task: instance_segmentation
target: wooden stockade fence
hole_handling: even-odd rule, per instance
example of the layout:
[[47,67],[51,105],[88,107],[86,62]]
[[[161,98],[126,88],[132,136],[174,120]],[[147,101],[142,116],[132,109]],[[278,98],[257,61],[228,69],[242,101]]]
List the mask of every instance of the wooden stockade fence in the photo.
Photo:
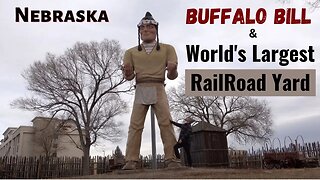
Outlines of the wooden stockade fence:
[[[152,156],[150,155],[151,156],[140,157],[141,165],[142,168],[151,169],[152,167]],[[158,165],[156,165],[158,169],[164,168],[165,166],[165,160],[164,155],[159,155],[159,153],[156,157],[156,164]]]
[[231,151],[233,150],[229,151],[229,167],[232,168],[240,168],[238,169],[245,168],[263,168],[263,154],[260,150],[256,151],[249,152],[245,151]]
[[234,168],[265,168],[264,159],[266,153],[274,153],[276,156],[281,154],[282,153],[298,152],[303,157],[304,167],[313,167],[320,166],[320,144],[319,142],[307,143],[302,143],[302,144],[295,142],[296,143],[291,143],[287,146],[280,147],[268,146],[262,148],[257,150],[252,149],[248,151],[239,151],[235,150],[233,151],[229,151],[229,167]]
[[[0,157],[0,179],[9,178],[50,178],[73,177],[82,175],[82,159],[78,158],[60,157],[62,158],[52,157],[48,158],[44,157]],[[228,155],[229,163],[229,168],[265,168],[264,159],[264,154],[267,152],[272,152],[276,153],[297,151],[303,154],[303,156],[307,161],[312,159],[312,167],[320,165],[320,143],[318,142],[300,144],[296,142],[283,147],[266,146],[257,150],[252,149],[248,151],[230,150]],[[116,164],[110,163],[112,159],[105,157],[95,157],[90,157],[90,174],[101,174],[109,172],[112,168],[112,166],[117,165],[115,169],[119,169],[124,165],[123,162]],[[151,164],[152,160],[151,156],[140,157],[140,168],[151,168]],[[164,155],[157,155],[157,168],[164,168]],[[215,165],[220,166],[219,162]]]
[[[0,179],[9,178],[58,178],[63,177],[82,176],[82,158],[58,157],[0,157]],[[91,174],[100,174],[105,173],[109,171],[109,160],[105,157],[91,157],[90,164],[90,168]]]
[[[0,179],[9,178],[54,178],[69,177],[82,176],[82,158],[58,157],[12,157],[0,157]],[[114,159],[110,159],[107,157],[102,157],[96,156],[90,158],[90,174],[101,174],[109,172],[115,169],[120,169],[125,164],[115,164]],[[139,166],[146,169],[151,168],[152,160],[151,156],[147,156],[143,157],[141,155],[140,159]],[[157,168],[164,168],[164,155],[157,155]]]

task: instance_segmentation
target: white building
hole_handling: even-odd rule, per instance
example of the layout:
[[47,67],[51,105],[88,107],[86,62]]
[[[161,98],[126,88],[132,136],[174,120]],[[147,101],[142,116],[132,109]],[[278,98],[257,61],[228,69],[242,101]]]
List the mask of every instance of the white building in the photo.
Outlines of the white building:
[[76,129],[75,123],[71,120],[62,120],[54,118],[55,119],[41,117],[37,117],[32,120],[33,126],[9,127],[3,134],[5,138],[1,140],[0,149],[0,157],[7,156],[45,156],[45,155],[61,157],[63,156],[72,157],[79,157],[83,156],[83,152],[76,146],[80,147],[79,135]]

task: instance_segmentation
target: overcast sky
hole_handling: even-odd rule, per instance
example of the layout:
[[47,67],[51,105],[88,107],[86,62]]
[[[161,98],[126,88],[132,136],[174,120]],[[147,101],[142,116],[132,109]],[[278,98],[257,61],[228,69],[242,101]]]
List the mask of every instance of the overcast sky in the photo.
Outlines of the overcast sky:
[[[61,1],[47,0],[0,0],[0,81],[0,120],[1,124],[0,129],[2,133],[9,127],[17,127],[21,125],[31,125],[31,121],[37,114],[11,108],[10,103],[16,98],[28,95],[26,88],[26,82],[20,74],[36,60],[44,60],[46,53],[62,54],[67,48],[71,47],[77,42],[101,41],[106,38],[120,41],[123,50],[137,45],[137,24],[144,15],[146,11],[150,11],[155,19],[160,23],[159,30],[160,42],[172,44],[176,49],[179,60],[178,73],[183,76],[185,69],[290,69],[316,69],[317,77],[317,96],[307,97],[256,97],[268,101],[271,108],[275,134],[273,138],[280,138],[283,147],[284,136],[289,136],[294,140],[299,134],[303,137],[305,142],[319,141],[320,114],[319,81],[320,40],[319,36],[320,18],[319,10],[311,10],[304,0],[293,0],[288,4],[283,4],[276,0],[269,1],[259,0],[244,0],[240,1],[232,0],[188,0],[170,0],[156,1],[140,0],[136,1],[128,0],[65,0]],[[314,56],[316,63],[292,63],[284,68],[277,63],[253,63],[249,61],[242,63],[220,63],[216,62],[198,63],[187,63],[186,46],[187,45],[197,44],[206,49],[214,49],[221,45],[237,45],[242,48],[248,50],[255,44],[264,49],[275,49],[279,48],[292,49],[306,49],[312,45],[315,50]],[[232,8],[231,16],[237,8],[251,8],[251,18],[255,18],[255,13],[258,8],[265,8],[267,12],[267,21],[263,24],[253,24],[247,25],[231,24],[229,20],[224,24],[186,25],[186,12],[188,8]],[[81,10],[106,10],[110,22],[90,23],[45,23],[15,22],[15,7],[27,7],[31,10],[59,10],[63,11],[70,10],[74,12]],[[297,8],[297,14],[301,15],[301,8],[307,8],[306,16],[313,22],[307,25],[274,25],[273,20],[273,11],[278,8]],[[143,135],[141,154],[151,154],[150,129],[149,116],[148,114]],[[100,143],[93,153],[102,155],[104,150],[109,155],[115,148],[116,144]],[[118,144],[124,153],[130,113],[118,118],[125,123],[123,141]],[[255,29],[258,38],[249,38],[250,29]],[[157,152],[162,153],[162,144],[158,135]],[[168,87],[178,84],[178,80],[167,82]],[[229,146],[239,146],[231,142]],[[128,102],[134,97],[128,97]],[[157,136],[159,130],[157,126]]]

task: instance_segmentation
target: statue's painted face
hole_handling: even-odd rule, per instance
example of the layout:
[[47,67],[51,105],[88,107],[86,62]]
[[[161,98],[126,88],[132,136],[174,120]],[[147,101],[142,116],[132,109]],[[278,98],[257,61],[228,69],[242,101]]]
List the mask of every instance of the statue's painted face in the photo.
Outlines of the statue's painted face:
[[153,42],[156,38],[157,33],[156,26],[152,24],[144,24],[140,26],[140,30],[141,38],[144,42],[150,43],[148,42]]

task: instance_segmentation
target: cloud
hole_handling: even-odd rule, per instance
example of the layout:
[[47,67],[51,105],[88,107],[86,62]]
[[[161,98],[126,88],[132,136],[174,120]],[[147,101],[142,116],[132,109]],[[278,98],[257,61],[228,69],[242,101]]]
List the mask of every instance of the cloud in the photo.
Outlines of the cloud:
[[[318,113],[317,115],[306,117],[302,117],[299,119],[295,121],[289,121],[285,124],[278,125],[274,128],[276,133],[274,134],[274,138],[279,138],[281,141],[283,147],[285,143],[284,140],[287,135],[288,136],[293,140],[291,141],[297,140],[299,144],[300,143],[303,144],[302,140],[303,139],[305,143],[319,142],[319,131],[318,127],[320,126],[320,116]],[[286,146],[288,146],[288,142],[286,142]],[[298,136],[302,136],[301,140],[301,137]]]
[[[10,126],[29,125],[35,113],[24,112],[16,109],[12,109],[8,104],[16,98],[28,94],[25,81],[21,76],[22,72],[37,60],[44,60],[46,53],[50,52],[59,55],[72,46],[77,42],[101,41],[106,38],[118,40],[124,49],[137,45],[137,24],[148,10],[160,24],[159,29],[160,41],[174,45],[179,59],[179,74],[183,75],[185,69],[201,68],[206,69],[221,69],[225,68],[232,69],[257,69],[269,68],[280,69],[295,68],[304,69],[309,68],[319,70],[320,49],[318,28],[320,24],[318,11],[311,12],[308,8],[307,15],[313,22],[309,25],[274,25],[272,21],[272,13],[275,8],[282,8],[295,7],[299,9],[306,6],[302,0],[291,1],[291,4],[283,4],[278,1],[252,1],[246,0],[239,2],[234,0],[230,1],[185,1],[181,0],[173,1],[168,0],[155,2],[144,0],[132,1],[126,0],[120,1],[112,0],[108,1],[100,0],[94,0],[90,1],[80,0],[76,2],[69,0],[58,3],[52,0],[16,1],[0,0],[0,22],[1,26],[0,33],[0,52],[1,56],[0,79],[0,95],[1,99],[0,120],[1,124],[0,131],[4,132],[6,128]],[[274,124],[275,134],[280,136],[300,134],[307,139],[317,139],[318,134],[314,127],[320,123],[319,116],[320,98],[316,97],[256,97],[268,100],[272,109]],[[98,10],[106,9],[110,22],[106,23],[18,23],[14,21],[14,7],[28,7],[34,9],[44,9],[51,10],[56,9],[65,10],[94,9]],[[232,8],[233,12],[237,8],[248,8],[252,10],[251,17],[255,17],[254,10],[264,7],[268,13],[268,20],[265,24],[241,25],[228,24],[222,25],[217,24],[191,25],[185,25],[186,8]],[[262,49],[274,49],[278,48],[293,49],[305,48],[311,45],[315,47],[315,63],[292,63],[286,67],[282,67],[276,63],[255,63],[249,62],[252,58],[250,50],[253,44],[257,44]],[[222,62],[192,63],[187,63],[186,44],[198,44],[207,49],[217,48],[220,44],[226,46],[233,44],[248,50],[248,60],[244,63],[235,62],[231,63]],[[150,154],[150,125],[147,119],[143,133],[142,152]],[[256,30],[258,38],[250,38],[249,33],[252,28]],[[160,153],[162,148],[158,129],[157,132],[158,150]],[[123,120],[127,122],[123,132],[127,132],[130,113]],[[125,150],[126,137],[120,144],[123,151]],[[174,85],[178,81],[167,81],[169,86]],[[116,145],[112,144],[105,149],[115,149]],[[319,96],[319,83],[317,82],[317,93]],[[131,100],[132,96],[127,98]]]

